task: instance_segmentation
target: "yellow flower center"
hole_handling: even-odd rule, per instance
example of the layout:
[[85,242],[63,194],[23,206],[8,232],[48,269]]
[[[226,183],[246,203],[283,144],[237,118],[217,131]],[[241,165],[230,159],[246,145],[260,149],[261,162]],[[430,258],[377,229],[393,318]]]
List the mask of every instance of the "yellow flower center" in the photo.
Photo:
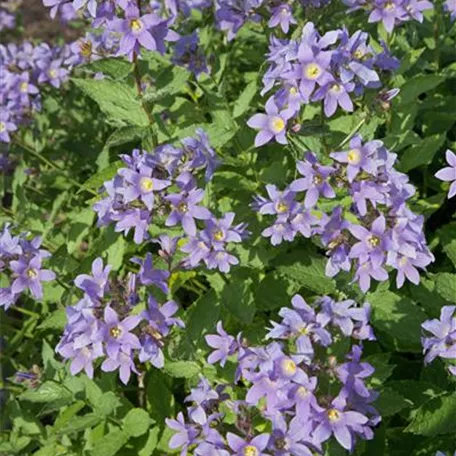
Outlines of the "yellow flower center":
[[374,235],[371,235],[368,239],[369,244],[374,248],[378,247],[378,246],[380,243],[380,238]]
[[143,177],[140,182],[140,186],[143,191],[148,192],[152,191],[154,187],[153,181],[151,178],[147,177]]
[[20,91],[24,93],[26,93],[28,90],[29,85],[28,82],[25,81],[20,84]]
[[313,178],[313,182],[315,185],[319,185],[323,183],[324,180],[322,176],[318,174],[316,174]]
[[395,5],[394,3],[390,1],[391,2],[387,2],[385,6],[385,10],[387,11],[391,11],[395,9]]
[[143,27],[143,25],[140,19],[134,19],[130,21],[130,27],[132,31],[136,32],[140,31]]
[[348,153],[348,160],[349,164],[357,165],[360,161],[361,157],[360,151],[357,149],[351,149]]
[[297,395],[301,398],[304,398],[309,394],[309,390],[303,386],[300,386],[297,391]]
[[297,88],[293,87],[292,86],[289,90],[289,92],[291,95],[295,95],[298,91]]
[[314,80],[318,78],[321,74],[322,72],[321,68],[318,64],[314,63],[310,63],[305,67],[304,74],[307,79]]
[[109,333],[110,331],[110,335],[114,338],[119,338],[122,333],[121,329],[118,327],[111,327]]
[[297,368],[296,364],[293,360],[289,359],[285,359],[287,360],[282,361],[282,367],[285,374],[290,375],[290,376],[295,374],[297,370]]
[[285,123],[283,119],[277,116],[276,116],[272,118],[271,123],[271,127],[274,132],[277,133],[281,132],[285,127]]
[[353,55],[355,57],[353,58],[360,59],[364,56],[364,52],[360,49],[357,49],[354,53]]
[[340,412],[337,410],[335,409],[331,409],[327,411],[327,415],[330,421],[334,422],[340,419]]
[[0,122],[0,133],[6,131],[6,124],[4,122]]
[[57,70],[55,69],[50,69],[48,72],[49,77],[52,79],[56,78],[58,74]]
[[279,201],[276,205],[276,211],[279,213],[283,213],[287,212],[288,208],[288,205],[285,203],[281,201]]
[[405,266],[407,264],[408,260],[408,258],[406,257],[402,257],[399,262],[400,266]]
[[81,40],[79,43],[80,50],[80,54],[84,57],[90,57],[90,56],[92,53],[92,43],[89,41],[85,41]]
[[336,83],[332,85],[330,91],[334,93],[340,93],[342,90],[342,86],[339,84]]
[[277,439],[275,443],[275,447],[280,450],[282,450],[287,448],[287,443],[285,439]]
[[246,456],[257,456],[259,455],[259,451],[258,450],[255,446],[251,445],[247,445],[244,449],[243,451],[243,455]]
[[309,333],[309,329],[305,326],[303,326],[303,327],[299,329],[299,333],[302,335],[308,335]]
[[38,277],[38,271],[37,273],[36,269],[31,268],[27,270],[27,275],[30,279],[34,279]]
[[223,231],[219,229],[217,229],[213,231],[213,236],[216,241],[221,241],[223,240],[225,236]]
[[185,202],[181,202],[178,206],[178,211],[182,213],[187,213],[188,211],[188,206]]

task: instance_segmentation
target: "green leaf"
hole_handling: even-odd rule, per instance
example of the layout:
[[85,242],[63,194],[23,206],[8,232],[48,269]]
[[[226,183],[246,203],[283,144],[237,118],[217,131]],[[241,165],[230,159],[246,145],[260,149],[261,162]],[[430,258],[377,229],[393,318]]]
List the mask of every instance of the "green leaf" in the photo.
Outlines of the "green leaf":
[[146,433],[149,428],[151,423],[151,419],[148,413],[144,410],[140,408],[134,408],[128,412],[124,419],[123,429],[129,436],[134,437],[138,437]]
[[144,111],[141,103],[138,99],[134,88],[125,83],[105,79],[101,80],[90,80],[71,78],[72,82],[99,105],[102,112],[107,115],[109,119],[127,125],[147,126],[149,122],[148,116]]
[[446,137],[444,134],[440,134],[424,138],[418,145],[409,147],[401,156],[400,164],[400,168],[404,173],[419,166],[430,164],[436,153],[444,144]]
[[128,442],[129,436],[127,433],[119,429],[114,429],[106,435],[100,439],[96,441],[92,450],[91,453],[92,456],[113,456]]
[[456,268],[456,223],[452,223],[447,225],[446,225],[439,231],[439,235],[441,240],[442,247],[444,251],[450,259]]
[[428,401],[419,408],[411,424],[406,429],[407,432],[427,436],[434,436],[442,434],[450,433],[454,434],[455,430],[456,416],[456,393],[452,393],[434,398]]
[[87,414],[73,417],[63,424],[57,427],[56,430],[61,434],[77,433],[86,429],[91,428],[97,425],[101,422],[101,417],[94,413],[89,413]]
[[375,402],[375,406],[379,411],[380,415],[383,417],[393,416],[394,415],[406,407],[407,407],[411,404],[404,397],[397,392],[392,389],[387,387],[384,387],[379,390],[379,397]]
[[90,70],[94,72],[100,72],[111,77],[115,79],[123,79],[130,74],[133,70],[133,64],[127,60],[123,58],[116,58],[112,57],[94,61],[79,68]]
[[401,86],[401,91],[399,96],[401,103],[406,104],[415,101],[418,96],[435,88],[439,85],[445,80],[445,76],[434,74],[427,75],[419,75],[408,79],[406,83]]
[[164,374],[155,368],[149,372],[146,379],[148,410],[153,419],[161,426],[164,424],[165,418],[173,415],[174,411],[174,398],[168,386],[167,380]]
[[422,350],[420,339],[421,329],[421,325],[427,318],[426,313],[412,301],[408,298],[404,296],[400,296],[390,291],[382,291],[367,294],[367,301],[372,305],[372,314],[371,321],[375,328],[382,332],[382,339],[386,341],[390,341],[398,351],[404,351],[421,352]]
[[322,295],[333,293],[336,291],[335,281],[325,275],[325,270],[326,260],[323,256],[319,255],[309,247],[296,249],[292,252],[280,255],[275,259],[279,265],[276,270],[278,274],[294,282],[297,287],[296,291],[303,287]]
[[65,309],[61,308],[63,309],[58,309],[50,314],[51,315],[46,316],[45,320],[37,328],[43,330],[48,329],[55,329],[62,330],[65,326],[67,321]]
[[155,102],[169,95],[173,95],[177,93],[182,92],[189,77],[190,73],[184,68],[177,66],[173,66],[165,69],[157,78],[154,83],[153,88],[147,91],[144,95],[144,99],[149,102]]
[[201,368],[196,362],[190,361],[174,361],[176,362],[167,361],[163,369],[166,374],[172,377],[181,378],[190,378],[196,375],[201,372]]
[[56,401],[60,401],[63,405],[68,402],[72,400],[72,393],[65,388],[55,382],[47,381],[40,386],[35,390],[28,390],[23,393],[19,396],[19,399],[24,401],[40,403],[48,403]]
[[255,312],[255,304],[253,294],[253,281],[251,278],[241,281],[233,281],[226,284],[221,293],[221,301],[228,311],[237,318],[245,325],[252,322]]
[[92,176],[84,183],[84,187],[97,190],[107,181],[113,178],[116,174],[119,169],[125,166],[124,162],[119,160],[114,162],[108,166]]
[[235,103],[233,107],[233,118],[235,119],[241,116],[249,110],[252,101],[257,92],[258,89],[256,80],[249,82],[242,92],[240,96]]
[[456,274],[446,273],[438,273],[437,276],[436,288],[438,293],[447,301],[452,303],[456,303]]

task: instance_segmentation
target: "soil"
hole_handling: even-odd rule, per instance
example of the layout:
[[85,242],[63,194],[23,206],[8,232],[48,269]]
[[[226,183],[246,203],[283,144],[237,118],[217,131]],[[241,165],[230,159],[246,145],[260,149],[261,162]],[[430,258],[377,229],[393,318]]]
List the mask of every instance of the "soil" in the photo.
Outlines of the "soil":
[[49,12],[49,8],[44,7],[42,0],[23,0],[22,5],[19,9],[20,22],[23,26],[23,32],[20,39],[23,40],[44,41],[50,43],[55,43],[61,41],[69,42],[74,40],[81,36],[81,31],[74,28],[69,24],[61,24],[57,15],[56,19],[51,19]]

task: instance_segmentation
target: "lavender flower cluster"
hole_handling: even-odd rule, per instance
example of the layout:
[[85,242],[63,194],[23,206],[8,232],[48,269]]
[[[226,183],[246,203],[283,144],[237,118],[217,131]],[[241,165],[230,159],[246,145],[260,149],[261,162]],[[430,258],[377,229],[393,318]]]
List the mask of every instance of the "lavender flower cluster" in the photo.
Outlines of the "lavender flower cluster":
[[[123,155],[122,159],[128,167],[119,169],[116,176],[103,185],[109,196],[94,204],[94,210],[98,213],[99,225],[115,224],[115,230],[127,235],[130,230],[134,230],[134,241],[139,244],[148,239],[148,229],[153,220],[166,217],[164,224],[169,227],[181,225],[187,241],[181,250],[189,255],[183,260],[186,267],[193,268],[203,261],[209,269],[218,269],[223,272],[228,272],[231,265],[238,264],[238,259],[226,250],[227,246],[232,243],[239,243],[247,234],[244,223],[233,226],[235,213],[226,213],[221,219],[217,219],[208,209],[201,205],[204,195],[204,190],[198,187],[194,174],[205,169],[205,181],[210,180],[218,164],[215,152],[211,147],[207,137],[203,130],[197,129],[198,138],[184,138],[181,149],[170,145],[163,145],[156,148],[152,154],[142,151],[134,150],[131,156]],[[176,237],[167,250],[174,254],[180,237]],[[198,231],[197,220],[204,222],[205,228]]]
[[[372,278],[378,281],[388,280],[387,266],[397,270],[396,284],[400,288],[406,279],[415,284],[419,283],[418,269],[423,269],[435,259],[427,247],[423,232],[424,219],[411,211],[406,202],[415,194],[415,188],[409,182],[407,175],[399,172],[394,167],[397,155],[388,151],[381,141],[375,140],[364,143],[359,135],[350,140],[350,149],[329,154],[333,161],[330,166],[321,164],[313,153],[307,153],[305,160],[297,162],[297,169],[301,177],[293,181],[283,192],[271,184],[266,187],[269,198],[257,197],[253,206],[259,213],[277,216],[274,224],[263,231],[262,235],[270,238],[273,245],[280,244],[283,240],[291,241],[299,234],[308,237],[318,235],[329,256],[326,268],[326,275],[333,277],[341,271],[349,271],[354,268],[354,279],[365,293],[370,287]],[[332,211],[328,216],[324,210],[325,200],[335,200]],[[298,201],[298,195],[305,191],[304,201]]]
[[42,261],[50,256],[50,252],[40,248],[41,244],[41,237],[36,237],[28,241],[26,232],[16,237],[12,234],[9,225],[5,225],[0,235],[0,273],[5,276],[10,285],[0,288],[0,306],[7,310],[10,306],[15,304],[23,293],[28,289],[35,300],[43,297],[42,282],[52,281],[56,277],[54,272],[46,269],[42,269]]
[[[303,456],[322,452],[322,445],[333,435],[343,448],[352,451],[357,439],[373,439],[373,428],[382,420],[372,404],[378,395],[364,383],[375,371],[369,363],[361,362],[362,344],[353,344],[347,354],[336,357],[333,353],[341,353],[338,348],[349,338],[357,340],[375,340],[369,322],[369,304],[359,307],[351,300],[336,302],[327,296],[320,298],[311,306],[298,294],[292,298],[292,308],[283,308],[278,312],[282,319],[279,323],[274,322],[266,338],[272,341],[265,346],[249,347],[239,334],[236,339],[224,331],[220,321],[217,326],[218,334],[206,335],[206,342],[215,349],[207,361],[224,365],[228,358],[238,364],[233,385],[220,384],[214,390],[204,377],[185,400],[192,404],[188,408],[188,423],[181,412],[176,419],[167,419],[167,425],[177,433],[168,441],[171,449],[181,448],[184,455],[190,450],[195,455],[233,455],[256,456],[264,455]],[[270,433],[258,433],[265,429],[273,429]]]
[[448,367],[449,372],[456,377],[456,306],[444,306],[441,310],[440,319],[436,319],[428,320],[422,324],[422,328],[429,334],[422,338],[423,351],[425,355],[424,361],[426,365],[439,357],[453,362]]
[[53,17],[66,5],[71,4],[78,13],[91,21],[92,28],[100,30],[101,34],[106,35],[115,34],[119,41],[118,47],[111,55],[126,56],[131,60],[140,54],[142,49],[164,53],[166,49],[165,41],[175,41],[180,37],[168,27],[175,21],[173,17],[166,18],[155,12],[153,2],[134,2],[126,0],[43,0],[44,5],[51,8],[51,16]]
[[0,46],[0,141],[9,143],[11,139],[10,133],[16,131],[19,125],[29,123],[35,111],[40,111],[41,105],[40,88],[48,84],[58,89],[67,79],[69,71],[64,62],[69,55],[69,50],[68,46],[60,47],[51,47],[44,43],[34,47],[30,42],[24,42],[19,45],[11,44]]
[[376,53],[368,43],[370,37],[366,32],[358,31],[350,37],[346,29],[330,31],[321,37],[313,23],[309,22],[304,26],[300,40],[280,40],[272,37],[268,57],[270,66],[263,78],[264,87],[262,91],[262,95],[273,89],[277,89],[266,103],[266,114],[256,114],[246,123],[251,127],[260,130],[255,140],[255,145],[259,147],[274,138],[278,143],[287,144],[286,134],[288,121],[298,116],[303,105],[323,100],[324,112],[327,117],[333,116],[339,107],[350,113],[354,108],[351,96],[361,96],[366,88],[377,88],[381,86],[378,70],[395,70],[400,62],[391,56],[385,47],[383,53]]
[[387,32],[391,33],[393,29],[403,23],[411,20],[415,20],[421,23],[423,20],[423,11],[433,9],[433,3],[427,0],[343,0],[344,3],[350,7],[348,11],[354,11],[360,9],[366,10],[369,14],[368,22],[373,23],[382,22]]
[[127,385],[132,372],[139,374],[135,361],[142,363],[150,362],[155,367],[162,368],[164,364],[163,348],[166,338],[174,326],[184,328],[184,323],[178,318],[173,317],[179,308],[173,300],[160,306],[152,295],[148,295],[146,310],[139,312],[138,307],[140,300],[137,283],[146,286],[154,285],[166,292],[168,288],[169,271],[153,269],[152,258],[149,253],[144,260],[135,259],[141,266],[138,274],[130,273],[125,280],[109,280],[110,266],[103,266],[102,258],[98,258],[92,263],[92,275],[83,274],[76,277],[74,284],[84,292],[84,296],[78,303],[66,308],[67,322],[63,336],[55,350],[66,359],[71,359],[70,371],[73,376],[83,370],[93,379],[94,370],[93,363],[100,358],[104,358],[100,369],[105,372],[118,371],[122,382]]

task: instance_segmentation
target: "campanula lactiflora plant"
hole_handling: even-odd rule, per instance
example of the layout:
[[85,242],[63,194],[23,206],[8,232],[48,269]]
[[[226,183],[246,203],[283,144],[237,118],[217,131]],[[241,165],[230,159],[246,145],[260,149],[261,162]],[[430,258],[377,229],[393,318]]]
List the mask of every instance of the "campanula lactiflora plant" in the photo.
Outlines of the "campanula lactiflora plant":
[[452,0],[7,0],[0,2],[0,358],[0,454],[28,456],[192,456],[334,456],[351,455],[438,456],[455,454],[456,380],[456,69],[456,3]]

